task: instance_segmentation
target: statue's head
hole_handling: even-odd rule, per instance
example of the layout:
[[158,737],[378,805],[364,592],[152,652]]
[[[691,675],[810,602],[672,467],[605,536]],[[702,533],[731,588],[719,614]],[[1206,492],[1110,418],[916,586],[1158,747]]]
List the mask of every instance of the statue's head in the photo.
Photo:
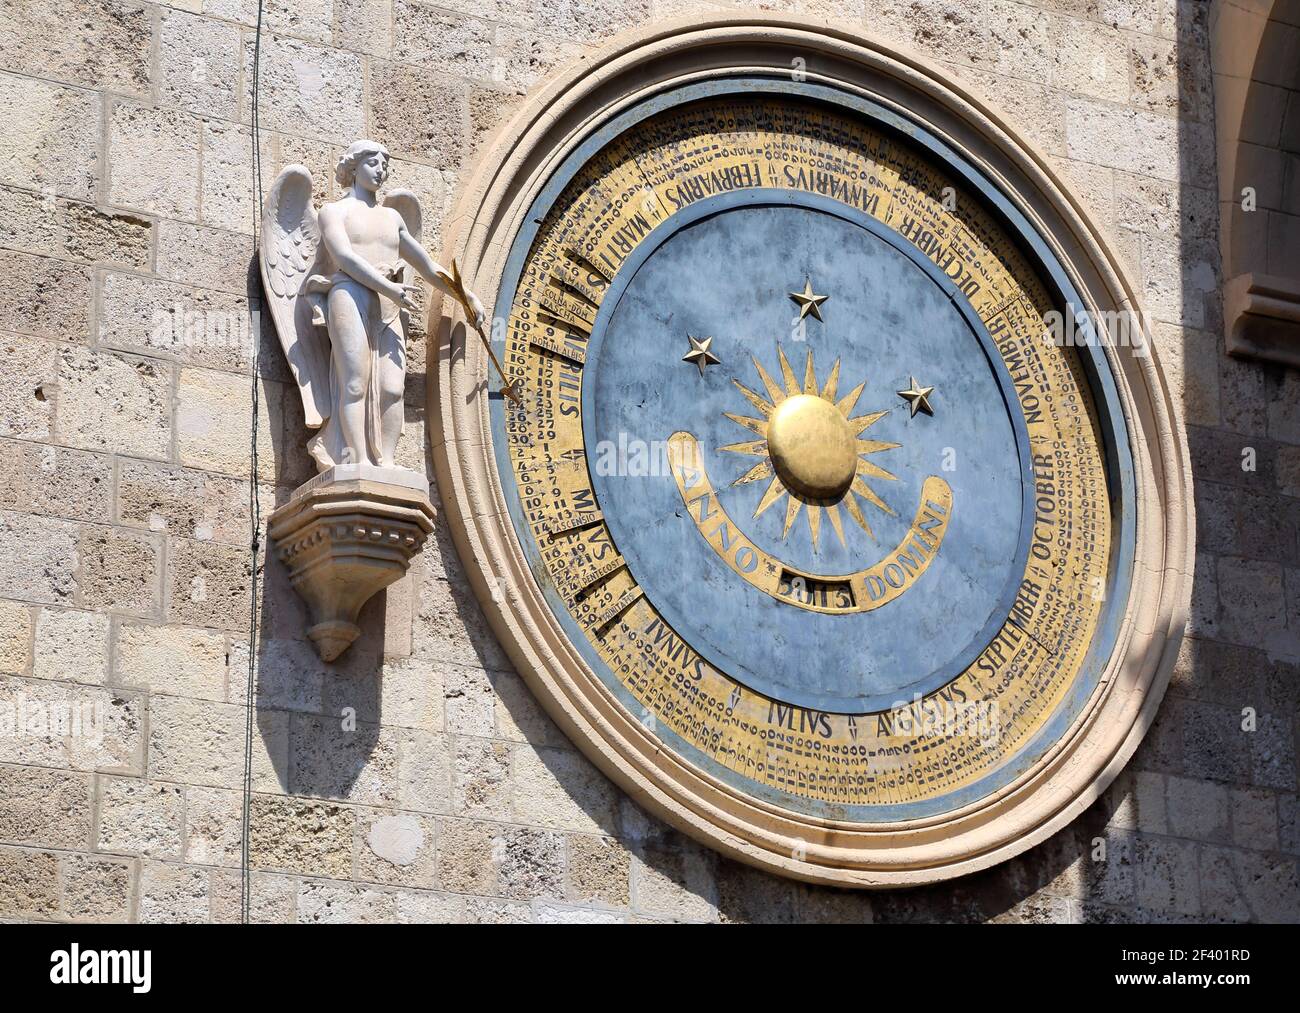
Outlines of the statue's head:
[[354,142],[344,151],[336,165],[335,174],[337,182],[344,188],[352,186],[354,182],[370,192],[376,191],[388,176],[390,155],[386,147],[381,143],[371,140],[359,140]]

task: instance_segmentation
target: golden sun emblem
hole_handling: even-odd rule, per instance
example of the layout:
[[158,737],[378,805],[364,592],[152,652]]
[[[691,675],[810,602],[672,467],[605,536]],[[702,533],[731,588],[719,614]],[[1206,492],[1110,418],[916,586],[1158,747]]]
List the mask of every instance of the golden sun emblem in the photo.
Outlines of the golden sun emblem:
[[786,539],[801,510],[806,505],[813,548],[818,548],[822,511],[826,513],[842,546],[845,542],[840,505],[874,542],[875,536],[855,495],[888,514],[896,514],[867,483],[867,479],[896,480],[895,476],[868,460],[869,455],[896,448],[901,444],[864,439],[859,436],[889,412],[885,410],[854,417],[850,415],[865,386],[865,380],[837,401],[840,362],[837,358],[824,385],[819,391],[812,349],[808,350],[802,385],[779,344],[778,353],[784,388],[773,379],[755,357],[750,356],[767,395],[766,399],[734,378],[733,383],[761,414],[761,419],[725,412],[725,417],[760,437],[756,440],[724,446],[720,450],[763,458],[734,482],[733,487],[772,478],[753,515],[756,519],[783,496],[788,494],[782,539]]

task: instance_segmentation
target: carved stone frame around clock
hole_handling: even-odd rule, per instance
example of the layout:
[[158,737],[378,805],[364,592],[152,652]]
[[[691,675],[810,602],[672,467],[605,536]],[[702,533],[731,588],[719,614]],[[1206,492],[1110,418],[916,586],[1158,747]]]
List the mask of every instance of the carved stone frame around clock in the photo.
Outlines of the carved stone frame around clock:
[[[596,764],[645,808],[732,858],[805,880],[843,886],[890,887],[938,881],[997,864],[1040,842],[1072,820],[1104,791],[1138,747],[1163,696],[1186,622],[1194,555],[1190,470],[1181,416],[1160,366],[1158,349],[1146,358],[1107,348],[1130,436],[1136,477],[1137,541],[1132,590],[1113,653],[1096,690],[1073,725],[1041,760],[1008,786],[953,813],[901,823],[854,824],[801,816],[750,798],[670,754],[619,704],[567,642],[530,571],[508,518],[502,489],[491,462],[486,356],[434,305],[430,324],[440,324],[437,355],[430,355],[429,430],[438,484],[453,537],[485,613],[516,667],[557,723]],[[466,281],[480,291],[497,292],[508,251],[527,211],[554,168],[602,122],[640,100],[669,87],[731,73],[790,75],[792,55],[804,58],[806,78],[866,95],[921,123],[995,181],[1048,242],[1091,310],[1139,310],[1135,291],[1117,256],[1043,155],[1016,134],[1010,120],[925,61],[834,25],[771,15],[724,13],[666,22],[628,33],[559,73],[535,94],[494,139],[447,225],[448,251],[478,271]]]

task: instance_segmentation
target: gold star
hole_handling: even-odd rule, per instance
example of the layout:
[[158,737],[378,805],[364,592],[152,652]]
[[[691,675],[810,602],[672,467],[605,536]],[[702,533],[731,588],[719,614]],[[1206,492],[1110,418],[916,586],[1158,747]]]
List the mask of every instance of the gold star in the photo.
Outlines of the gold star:
[[918,411],[922,411],[928,415],[933,416],[934,412],[929,400],[929,396],[935,390],[933,386],[920,387],[914,377],[910,377],[910,389],[897,392],[899,396],[909,401],[912,418],[916,415]]
[[690,351],[682,357],[682,361],[691,362],[697,366],[702,377],[706,365],[721,363],[720,359],[709,350],[713,337],[708,337],[701,339],[694,336],[688,335],[688,339],[691,345]]
[[823,319],[820,312],[819,305],[829,299],[829,295],[816,295],[812,288],[810,278],[807,278],[803,292],[793,292],[789,293],[791,299],[800,306],[800,321],[810,314],[819,321]]

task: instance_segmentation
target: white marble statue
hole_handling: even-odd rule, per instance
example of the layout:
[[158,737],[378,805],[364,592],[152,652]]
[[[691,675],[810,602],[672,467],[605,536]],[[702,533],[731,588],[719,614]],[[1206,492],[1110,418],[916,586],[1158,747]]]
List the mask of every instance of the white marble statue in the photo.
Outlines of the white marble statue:
[[[421,209],[413,192],[391,190],[380,204],[376,195],[389,175],[390,156],[382,144],[362,139],[349,146],[337,163],[335,177],[346,195],[322,207],[318,216],[313,207],[311,173],[302,165],[291,165],[282,171],[271,188],[264,210],[261,244],[263,280],[272,315],[284,352],[302,395],[307,425],[316,431],[306,445],[321,472],[341,464],[368,464],[391,469],[403,424],[403,395],[407,364],[404,311],[414,310],[415,272],[450,295],[449,276],[421,246]],[[466,293],[475,328],[482,329],[485,315],[481,302],[471,293]]]

